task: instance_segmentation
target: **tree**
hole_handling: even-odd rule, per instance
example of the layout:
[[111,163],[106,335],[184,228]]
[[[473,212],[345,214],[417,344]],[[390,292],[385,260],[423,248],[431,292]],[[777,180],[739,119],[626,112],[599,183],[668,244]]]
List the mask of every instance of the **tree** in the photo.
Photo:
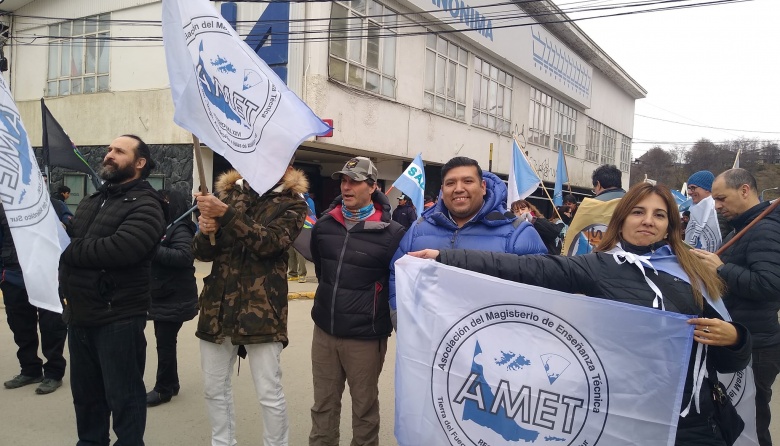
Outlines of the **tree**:
[[637,160],[632,168],[631,181],[631,185],[635,184],[644,180],[646,175],[649,178],[665,184],[672,188],[677,187],[677,182],[675,172],[676,168],[675,155],[671,152],[665,150],[660,147],[656,146],[649,150]]
[[688,175],[701,170],[707,170],[716,175],[728,169],[732,168],[734,161],[735,154],[722,145],[717,145],[707,139],[703,138],[695,143],[689,151],[685,154],[686,170]]

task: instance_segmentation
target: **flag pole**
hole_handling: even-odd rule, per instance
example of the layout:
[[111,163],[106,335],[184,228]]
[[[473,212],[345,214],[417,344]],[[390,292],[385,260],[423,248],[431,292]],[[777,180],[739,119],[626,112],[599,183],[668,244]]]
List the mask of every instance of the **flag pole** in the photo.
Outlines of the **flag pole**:
[[[199,189],[201,193],[205,195],[209,194],[208,188],[206,185],[205,174],[203,165],[202,156],[200,149],[200,142],[198,138],[195,134],[192,134],[193,148],[195,156],[195,159],[198,171],[200,184]],[[209,234],[209,240],[211,245],[215,247],[215,235],[213,234]]]
[[[552,198],[544,185],[543,181],[542,181],[536,168],[531,164],[526,155],[524,151],[525,146],[520,144],[516,137],[514,135],[513,137],[515,141],[521,149],[520,151],[522,155],[525,159],[528,164],[534,171],[540,179],[540,184],[547,197],[550,201],[552,205],[554,211],[558,218],[562,220],[562,218]],[[508,205],[512,205],[508,203]]]
[[562,154],[564,162],[564,166],[567,178],[567,180],[566,184],[568,188],[569,193],[573,193],[572,192],[568,170],[568,166],[567,161],[565,156],[565,152],[559,142],[559,150],[562,150]]

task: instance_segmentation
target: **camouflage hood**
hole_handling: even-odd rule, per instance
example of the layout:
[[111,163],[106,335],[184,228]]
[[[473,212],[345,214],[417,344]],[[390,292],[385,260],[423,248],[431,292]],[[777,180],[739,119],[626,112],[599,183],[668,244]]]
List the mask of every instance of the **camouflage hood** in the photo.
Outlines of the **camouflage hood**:
[[[281,186],[280,192],[288,192],[294,194],[302,194],[308,191],[309,185],[308,180],[302,171],[295,169],[287,170],[282,178],[273,189],[275,189]],[[216,193],[222,198],[223,195],[232,191],[236,188],[241,188],[249,186],[249,183],[244,180],[240,173],[235,170],[229,170],[218,177],[216,184]]]

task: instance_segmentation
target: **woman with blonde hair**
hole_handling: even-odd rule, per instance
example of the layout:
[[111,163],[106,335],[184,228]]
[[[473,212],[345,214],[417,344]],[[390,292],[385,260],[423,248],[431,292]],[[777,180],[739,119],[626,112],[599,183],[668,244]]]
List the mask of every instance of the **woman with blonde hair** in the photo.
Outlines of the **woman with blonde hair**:
[[[592,254],[572,257],[552,256],[516,256],[492,252],[453,250],[425,250],[410,254],[418,257],[435,259],[443,263],[518,282],[678,313],[697,315],[687,322],[695,326],[693,352],[689,363],[675,445],[693,445],[722,446],[727,444],[723,439],[716,421],[710,380],[694,383],[693,375],[705,368],[710,376],[716,376],[714,372],[731,373],[744,369],[750,360],[752,342],[748,331],[740,324],[724,321],[722,315],[728,315],[720,298],[724,288],[723,281],[690,253],[679,236],[681,223],[676,204],[668,188],[660,184],[639,183],[630,189],[617,206],[602,241]],[[703,364],[697,364],[695,352],[708,346]]]
[[545,218],[541,212],[530,201],[522,199],[512,203],[510,209],[517,217],[529,221],[534,227],[539,234],[548,251],[549,254],[560,254],[561,249],[560,228]]

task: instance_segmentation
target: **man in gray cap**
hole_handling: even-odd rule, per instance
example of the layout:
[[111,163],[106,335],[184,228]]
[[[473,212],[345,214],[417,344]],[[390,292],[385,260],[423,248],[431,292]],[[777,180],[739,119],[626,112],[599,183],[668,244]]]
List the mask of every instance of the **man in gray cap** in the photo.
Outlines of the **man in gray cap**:
[[393,212],[392,217],[393,220],[401,224],[407,231],[417,218],[417,214],[414,207],[408,197],[404,193],[398,197],[398,205]]
[[314,403],[311,409],[312,425],[308,444],[319,446],[339,444],[341,397],[348,380],[352,401],[353,445],[378,445],[379,421],[378,380],[382,369],[389,336],[392,330],[389,303],[389,267],[391,258],[405,232],[403,226],[391,219],[389,200],[377,187],[378,170],[367,157],[355,157],[331,177],[340,181],[341,193],[314,226],[311,235],[311,254],[319,284],[315,296],[312,315],[315,325],[311,350],[314,394]]

